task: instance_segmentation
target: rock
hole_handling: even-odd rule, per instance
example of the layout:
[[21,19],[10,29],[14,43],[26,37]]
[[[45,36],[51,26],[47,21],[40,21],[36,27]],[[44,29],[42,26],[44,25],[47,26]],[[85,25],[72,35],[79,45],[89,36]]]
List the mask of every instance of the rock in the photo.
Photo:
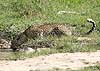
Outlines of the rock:
[[10,42],[9,42],[4,39],[0,38],[0,49],[6,49],[10,48]]

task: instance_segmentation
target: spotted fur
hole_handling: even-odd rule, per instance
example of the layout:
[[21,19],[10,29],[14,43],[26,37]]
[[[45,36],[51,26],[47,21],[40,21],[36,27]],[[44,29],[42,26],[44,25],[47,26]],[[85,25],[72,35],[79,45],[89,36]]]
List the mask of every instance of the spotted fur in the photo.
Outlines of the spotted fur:
[[48,24],[38,25],[34,25],[29,27],[23,32],[19,34],[13,39],[11,43],[11,47],[14,51],[20,48],[17,48],[22,45],[24,43],[28,41],[28,39],[32,39],[30,38],[35,39],[39,37],[42,37],[50,35],[54,35],[52,36],[57,35],[55,36],[67,35],[71,35],[72,34],[72,30],[71,27],[68,26],[63,24],[58,24],[54,23],[56,24]]

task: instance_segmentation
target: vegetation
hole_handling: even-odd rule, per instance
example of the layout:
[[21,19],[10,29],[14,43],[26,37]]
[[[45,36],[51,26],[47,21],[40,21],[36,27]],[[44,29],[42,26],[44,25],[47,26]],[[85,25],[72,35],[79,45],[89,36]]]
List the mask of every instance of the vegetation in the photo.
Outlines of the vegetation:
[[[29,26],[33,24],[38,24],[46,22],[54,23],[55,22],[60,23],[58,22],[62,23],[64,23],[62,22],[67,23],[71,25],[76,25],[78,32],[83,32],[83,33],[87,30],[89,29],[90,25],[89,26],[86,20],[87,18],[91,18],[96,21],[97,27],[100,28],[99,21],[99,15],[100,17],[99,8],[100,7],[99,4],[100,3],[99,0],[94,0],[96,1],[91,0],[87,1],[88,0],[82,0],[84,1],[79,0],[73,1],[75,0],[27,0],[29,1],[25,0],[1,0],[0,5],[0,30],[4,30],[5,28],[6,32],[8,32],[12,33],[8,35],[16,34],[20,31],[24,30],[25,29]],[[70,13],[62,14],[58,14],[59,11],[76,12],[77,13],[72,14]],[[85,27],[80,27],[83,25],[85,25]]]
[[[56,23],[65,23],[72,26],[75,25],[76,29],[75,28],[75,32],[79,32],[78,33],[71,36],[64,36],[60,38],[55,37],[53,38],[49,38],[50,40],[55,39],[54,41],[57,43],[57,46],[50,49],[51,50],[46,50],[39,52],[34,53],[29,55],[29,57],[34,56],[53,53],[62,52],[70,52],[91,51],[95,51],[99,49],[100,49],[100,32],[95,32],[95,31],[89,35],[82,35],[85,33],[91,28],[91,25],[86,22],[87,18],[91,18],[96,21],[97,27],[98,28],[100,28],[99,19],[100,19],[99,15],[100,17],[100,0],[1,0],[0,3],[0,31],[7,33],[7,35],[10,40],[18,33],[19,33],[24,30],[31,25],[45,23],[43,22]],[[76,39],[80,36],[85,36],[93,39],[89,41],[80,41]],[[59,11],[65,11],[69,13],[62,14],[58,14]],[[20,53],[18,57],[22,56],[22,55],[24,56],[26,55],[21,54],[20,56]],[[86,43],[87,44],[82,44],[82,43]],[[75,13],[70,13],[73,12]],[[45,37],[44,40],[46,39]],[[34,42],[36,42],[35,40]]]
[[[80,70],[70,70],[70,69],[66,69],[66,70],[65,69],[63,70],[58,68],[54,68],[52,70],[48,70],[48,71],[100,71],[100,65],[99,64],[94,66],[90,66],[90,67],[85,67],[86,68],[80,69]],[[41,71],[41,70],[35,70],[35,71]],[[31,70],[31,71],[34,71],[34,70]],[[42,71],[43,71],[43,70]]]
[[99,64],[95,66],[86,67],[83,69],[78,71],[100,71],[100,65]]
[[[45,38],[42,40],[41,41],[49,40],[47,39],[51,40],[55,39],[54,42],[58,45],[49,49],[43,50],[38,52],[34,52],[29,54],[27,54],[20,52],[11,53],[3,57],[7,57],[7,59],[23,59],[27,57],[39,56],[40,55],[45,55],[55,53],[61,52],[59,53],[66,52],[89,52],[93,51],[100,50],[100,32],[95,31],[89,35],[84,35],[91,27],[91,25],[86,22],[87,18],[91,18],[96,22],[97,26],[97,28],[100,28],[100,8],[100,0],[0,0],[0,36],[3,31],[9,39],[10,40],[17,34],[24,30],[28,27],[35,24],[40,24],[45,22],[50,23],[65,23],[72,26],[74,25],[76,28],[74,31],[77,33],[71,36],[63,36],[60,38],[54,37],[50,38],[52,37]],[[84,69],[78,71],[100,71],[100,65],[95,65],[97,66],[92,66],[84,68]],[[93,40],[77,40],[79,36],[80,38],[81,36],[90,38]],[[57,13],[61,11],[65,11],[68,13],[59,14]],[[56,68],[55,67],[53,71],[61,71],[60,69]],[[33,40],[34,42],[34,43],[38,42],[37,40]],[[71,71],[69,69],[65,71]]]

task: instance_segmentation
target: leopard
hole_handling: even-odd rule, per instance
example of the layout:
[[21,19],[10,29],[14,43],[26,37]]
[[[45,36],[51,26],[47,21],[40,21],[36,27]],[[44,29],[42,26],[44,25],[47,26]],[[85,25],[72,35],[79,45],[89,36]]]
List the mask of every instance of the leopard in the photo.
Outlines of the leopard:
[[62,35],[71,36],[72,34],[72,27],[68,25],[67,26],[64,22],[63,24],[57,23],[52,23],[54,24],[49,23],[45,23],[43,24],[33,25],[27,28],[27,29],[15,36],[15,38],[13,38],[12,42],[11,40],[11,49],[14,51],[19,50],[21,45],[28,41],[28,39],[34,39],[35,41],[35,39],[40,37],[43,38],[49,36],[49,35],[54,36],[61,37]]
[[[73,30],[75,30],[75,27],[74,27],[67,25],[69,23],[51,23],[53,24],[49,23],[42,23],[44,24],[33,25],[27,28],[27,29],[15,36],[15,38],[13,38],[12,42],[11,40],[11,47],[10,48],[14,51],[18,50],[19,48],[20,50],[20,46],[26,42],[29,40],[27,39],[34,39],[35,41],[36,38],[43,37],[41,38],[46,37],[50,35],[60,37],[63,35],[65,35],[69,36],[73,35]],[[87,23],[88,22],[92,24],[92,28],[85,34],[88,35],[94,31],[95,30],[100,32],[100,29],[97,28],[94,20],[90,19],[87,19]]]

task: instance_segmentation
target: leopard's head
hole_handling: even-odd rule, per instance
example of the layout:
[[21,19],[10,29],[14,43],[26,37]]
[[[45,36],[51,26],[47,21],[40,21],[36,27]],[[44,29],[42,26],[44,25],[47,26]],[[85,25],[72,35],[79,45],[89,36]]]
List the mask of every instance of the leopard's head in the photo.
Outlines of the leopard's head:
[[11,49],[14,51],[19,50],[21,45],[28,40],[27,36],[22,33],[15,36],[15,37],[11,42]]

